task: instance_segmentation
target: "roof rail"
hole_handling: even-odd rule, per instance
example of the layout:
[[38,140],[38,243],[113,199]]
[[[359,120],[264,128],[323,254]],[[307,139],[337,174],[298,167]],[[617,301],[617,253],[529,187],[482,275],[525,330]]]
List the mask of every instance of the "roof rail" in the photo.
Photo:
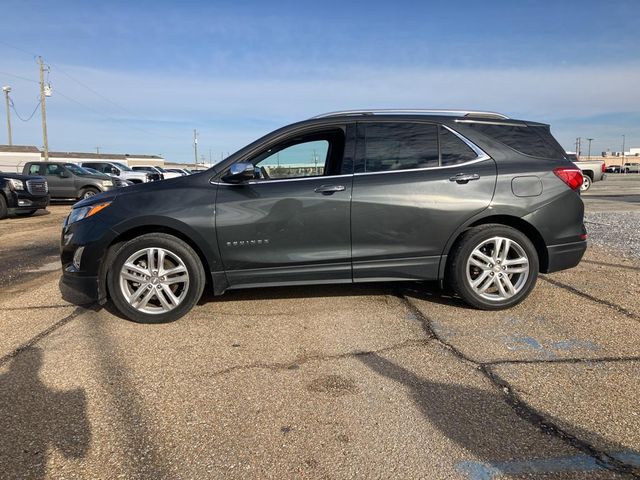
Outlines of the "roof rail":
[[349,110],[329,112],[312,117],[314,119],[341,116],[374,115],[381,114],[422,114],[441,115],[468,116],[507,119],[510,117],[500,113],[488,111],[464,110],[436,109],[371,109],[369,110]]

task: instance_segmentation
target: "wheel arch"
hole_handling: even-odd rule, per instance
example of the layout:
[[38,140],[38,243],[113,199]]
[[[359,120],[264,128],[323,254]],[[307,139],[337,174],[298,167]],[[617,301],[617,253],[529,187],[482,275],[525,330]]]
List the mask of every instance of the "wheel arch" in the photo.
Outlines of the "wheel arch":
[[535,247],[539,260],[539,268],[540,272],[545,273],[548,269],[549,260],[547,246],[540,232],[530,223],[519,217],[501,214],[488,216],[472,221],[463,227],[454,234],[448,244],[443,256],[445,260],[441,262],[440,269],[440,279],[443,281],[446,268],[450,260],[447,255],[454,247],[460,239],[463,234],[470,229],[481,225],[492,224],[506,225],[515,229],[526,235]]
[[209,259],[205,253],[205,249],[196,241],[192,237],[173,227],[160,224],[148,224],[135,226],[118,233],[111,241],[107,247],[105,255],[101,262],[98,274],[99,283],[98,290],[98,298],[101,303],[109,297],[107,282],[108,266],[112,264],[120,247],[130,240],[143,235],[151,233],[162,233],[173,236],[187,243],[194,251],[198,256],[204,269],[207,284],[213,285],[213,281],[210,267],[211,263]]

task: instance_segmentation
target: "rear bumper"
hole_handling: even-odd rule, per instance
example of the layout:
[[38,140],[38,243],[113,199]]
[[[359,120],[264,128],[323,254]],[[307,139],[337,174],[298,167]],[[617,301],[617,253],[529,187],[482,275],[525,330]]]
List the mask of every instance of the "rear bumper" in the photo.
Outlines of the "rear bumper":
[[548,267],[546,273],[550,273],[571,268],[577,266],[585,253],[587,246],[587,240],[570,243],[550,246],[547,248],[548,254]]

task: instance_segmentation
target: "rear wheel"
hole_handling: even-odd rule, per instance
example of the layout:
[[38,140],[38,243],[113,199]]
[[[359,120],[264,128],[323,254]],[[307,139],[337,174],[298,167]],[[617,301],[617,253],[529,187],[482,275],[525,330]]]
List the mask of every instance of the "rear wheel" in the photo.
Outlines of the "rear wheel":
[[496,310],[508,308],[521,302],[531,291],[536,283],[539,267],[537,252],[531,241],[521,232],[508,226],[492,224],[473,228],[464,233],[451,252],[447,275],[447,279],[450,285],[465,302],[477,308],[487,310]]
[[108,275],[108,286],[113,303],[122,314],[133,321],[141,323],[163,323],[176,320],[184,315],[195,305],[202,295],[205,282],[205,272],[199,257],[187,243],[170,235],[157,233],[143,235],[128,242],[119,249]]
[[586,191],[590,188],[592,184],[592,180],[590,176],[586,174],[584,175],[583,176],[583,182],[580,188],[581,191]]

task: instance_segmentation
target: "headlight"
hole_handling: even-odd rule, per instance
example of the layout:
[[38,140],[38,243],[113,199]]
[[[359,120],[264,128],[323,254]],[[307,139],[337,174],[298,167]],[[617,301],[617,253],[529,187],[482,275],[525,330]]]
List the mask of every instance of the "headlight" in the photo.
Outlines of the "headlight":
[[104,187],[108,187],[113,186],[113,182],[110,180],[106,180],[102,181],[102,186]]
[[96,214],[107,207],[112,203],[110,202],[106,202],[89,206],[76,208],[72,209],[67,219],[66,224],[68,225],[79,221],[85,218],[87,218]]
[[15,179],[5,178],[9,185],[10,189],[14,191],[19,190],[24,190],[24,183],[20,180]]

